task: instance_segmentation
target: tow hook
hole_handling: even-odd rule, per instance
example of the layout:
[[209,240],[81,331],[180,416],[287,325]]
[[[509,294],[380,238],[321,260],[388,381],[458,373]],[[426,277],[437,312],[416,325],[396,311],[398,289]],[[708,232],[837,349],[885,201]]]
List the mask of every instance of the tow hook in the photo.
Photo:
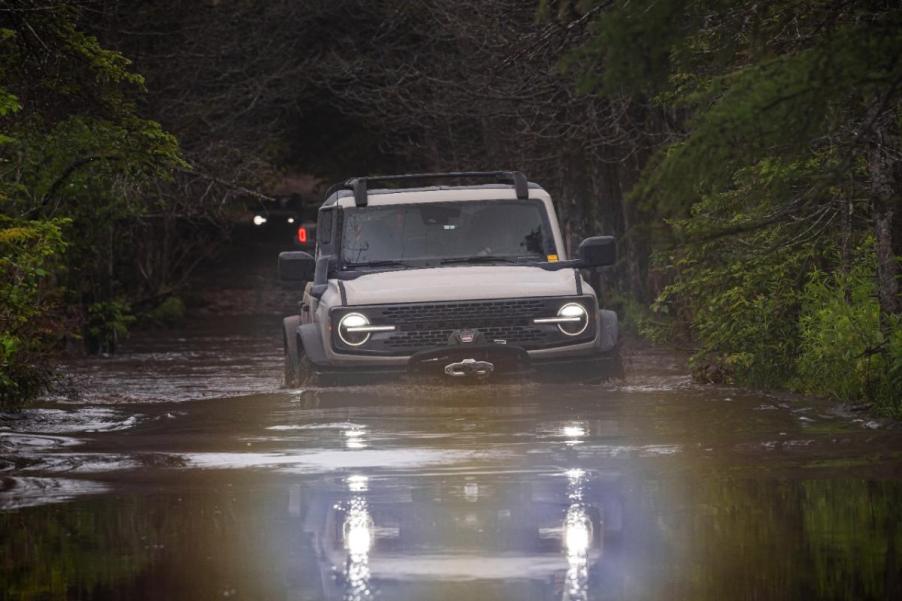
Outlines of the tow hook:
[[472,358],[468,358],[461,361],[448,364],[444,367],[445,374],[452,377],[459,377],[474,376],[478,378],[483,378],[489,376],[494,370],[494,366],[491,362],[483,361],[478,361]]

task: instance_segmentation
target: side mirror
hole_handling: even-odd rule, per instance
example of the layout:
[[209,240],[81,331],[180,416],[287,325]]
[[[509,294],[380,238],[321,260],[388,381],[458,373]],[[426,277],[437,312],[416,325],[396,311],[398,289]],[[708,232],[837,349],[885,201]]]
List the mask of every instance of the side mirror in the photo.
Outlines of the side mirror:
[[278,259],[278,270],[280,279],[284,281],[309,281],[313,279],[316,261],[309,253],[301,251],[280,252]]
[[611,236],[598,236],[586,238],[582,241],[577,250],[577,257],[582,262],[584,267],[597,267],[613,265],[616,260],[616,245],[615,238]]

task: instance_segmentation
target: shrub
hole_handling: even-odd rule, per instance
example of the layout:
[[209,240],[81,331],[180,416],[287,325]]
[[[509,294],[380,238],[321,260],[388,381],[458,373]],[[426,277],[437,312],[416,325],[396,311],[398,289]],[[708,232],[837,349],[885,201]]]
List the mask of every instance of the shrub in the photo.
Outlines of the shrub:
[[856,254],[859,258],[847,274],[840,271],[830,274],[815,270],[804,289],[800,328],[800,354],[797,364],[797,388],[809,392],[829,395],[840,400],[866,400],[874,402],[886,410],[898,412],[902,404],[902,324],[898,318],[890,317],[888,340],[881,330],[874,275],[876,260],[870,242]]
[[46,366],[46,355],[58,342],[66,327],[59,317],[59,289],[52,285],[53,271],[59,267],[66,246],[61,231],[66,222],[62,220],[34,221],[17,220],[0,215],[0,405],[19,405],[38,395],[47,385],[51,373]]
[[[656,306],[672,306],[688,316],[699,348],[691,361],[692,370],[703,380],[734,383],[766,388],[783,386],[792,374],[794,358],[798,355],[798,318],[800,289],[799,276],[808,257],[803,250],[760,258],[731,257],[711,251],[700,252],[702,259],[690,258],[682,265],[683,270],[675,283],[667,287],[656,302]],[[705,256],[716,256],[723,264],[715,264]]]
[[146,319],[152,323],[157,325],[172,326],[179,325],[185,319],[186,307],[184,301],[180,298],[176,296],[170,296],[146,314]]
[[132,315],[130,305],[122,299],[116,299],[109,301],[98,302],[89,306],[87,311],[86,336],[89,350],[94,353],[114,353],[120,340],[127,336],[129,326],[133,324],[136,318]]

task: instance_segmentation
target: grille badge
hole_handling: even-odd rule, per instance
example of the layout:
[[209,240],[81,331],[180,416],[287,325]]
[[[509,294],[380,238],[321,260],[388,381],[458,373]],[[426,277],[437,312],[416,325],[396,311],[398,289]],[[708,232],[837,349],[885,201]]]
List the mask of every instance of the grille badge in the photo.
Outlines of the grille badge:
[[477,343],[482,344],[486,342],[486,336],[476,329],[467,328],[454,331],[448,339],[448,344],[451,345],[472,344]]

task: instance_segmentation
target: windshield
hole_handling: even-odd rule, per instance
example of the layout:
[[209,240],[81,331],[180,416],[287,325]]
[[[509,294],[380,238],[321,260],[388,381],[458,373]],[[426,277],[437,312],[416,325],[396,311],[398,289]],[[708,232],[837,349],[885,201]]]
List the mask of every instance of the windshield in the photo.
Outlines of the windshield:
[[539,201],[489,200],[395,205],[345,209],[341,240],[342,258],[346,267],[400,265],[416,266],[458,262],[532,262],[549,260],[556,252],[544,205]]

